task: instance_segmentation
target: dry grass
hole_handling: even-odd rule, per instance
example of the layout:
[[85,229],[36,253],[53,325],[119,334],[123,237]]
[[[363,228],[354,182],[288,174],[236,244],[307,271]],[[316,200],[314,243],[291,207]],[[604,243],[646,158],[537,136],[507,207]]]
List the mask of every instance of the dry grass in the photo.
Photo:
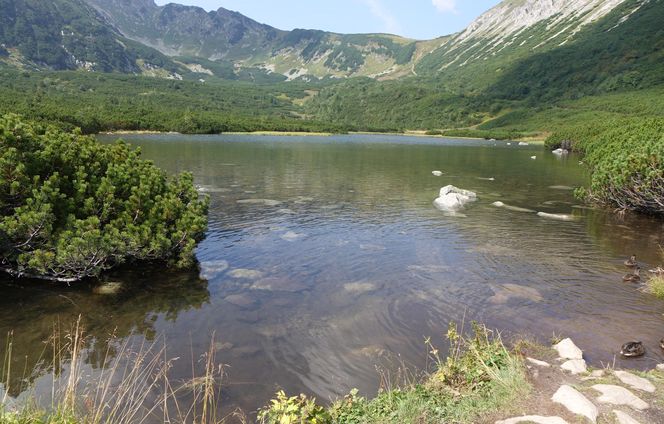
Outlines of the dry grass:
[[[166,358],[166,341],[144,342],[137,346],[132,345],[130,339],[120,341],[112,335],[101,363],[101,369],[92,371],[86,360],[86,347],[90,341],[85,334],[80,319],[63,336],[56,325],[48,343],[53,355],[52,369],[53,377],[50,398],[45,400],[30,396],[28,401],[13,407],[0,407],[0,424],[99,424],[103,423],[126,424],[141,424],[147,422],[160,422],[176,424],[218,424],[224,422],[220,402],[221,381],[224,376],[224,367],[216,363],[213,335],[209,350],[196,359],[192,357],[192,378],[183,382],[178,382],[171,377],[170,372],[177,358]],[[2,405],[7,405],[11,368],[12,340],[10,336],[7,342],[0,381],[4,387]],[[196,368],[202,368],[200,375],[195,372]]]

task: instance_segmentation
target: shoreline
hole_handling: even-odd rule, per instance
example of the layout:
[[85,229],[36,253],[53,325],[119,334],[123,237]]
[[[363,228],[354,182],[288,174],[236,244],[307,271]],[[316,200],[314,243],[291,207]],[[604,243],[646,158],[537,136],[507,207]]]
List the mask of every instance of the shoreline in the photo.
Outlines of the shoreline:
[[[114,136],[129,135],[191,135],[193,136],[210,135],[273,136],[284,137],[330,137],[336,135],[356,135],[385,136],[399,136],[408,137],[431,138],[466,140],[492,141],[488,139],[480,137],[461,136],[439,135],[430,135],[420,131],[388,132],[350,131],[346,133],[314,132],[282,131],[262,131],[242,132],[236,131],[213,134],[188,134],[176,132],[141,130],[120,130],[116,131],[106,131],[97,133],[92,135]],[[544,139],[527,137],[507,140],[494,140],[497,142],[503,142],[524,141],[534,145],[544,145]]]

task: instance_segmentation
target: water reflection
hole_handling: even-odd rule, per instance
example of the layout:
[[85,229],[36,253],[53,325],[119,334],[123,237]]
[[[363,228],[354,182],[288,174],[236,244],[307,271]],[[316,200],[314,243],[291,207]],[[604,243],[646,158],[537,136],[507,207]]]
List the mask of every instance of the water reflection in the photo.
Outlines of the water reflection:
[[[571,336],[585,349],[592,364],[612,362],[622,342],[638,336],[650,347],[646,356],[628,364],[646,368],[664,359],[657,342],[663,335],[663,303],[622,282],[624,257],[636,253],[645,266],[657,264],[657,246],[664,238],[662,223],[638,216],[620,220],[604,212],[583,208],[568,188],[584,184],[586,177],[576,157],[560,159],[538,147],[420,138],[353,136],[296,138],[224,136],[217,137],[154,136],[129,138],[149,158],[170,171],[192,170],[201,190],[211,197],[209,233],[197,252],[205,285],[191,276],[176,277],[162,270],[145,271],[139,293],[100,299],[83,290],[70,297],[78,307],[52,292],[44,298],[17,290],[11,302],[27,301],[27,307],[0,315],[0,329],[16,329],[17,344],[27,353],[40,343],[55,316],[83,314],[99,334],[111,331],[115,320],[124,322],[123,334],[165,334],[171,355],[187,358],[206,349],[213,331],[217,334],[217,358],[230,366],[224,394],[226,404],[252,411],[264,404],[279,385],[292,393],[306,392],[328,400],[355,387],[370,395],[378,386],[377,365],[389,367],[402,361],[422,368],[425,364],[424,337],[442,335],[449,321],[477,319],[502,330],[533,334],[546,342],[553,333]],[[450,184],[477,192],[479,199],[456,217],[444,216],[431,205],[441,187]],[[575,216],[570,222],[544,219],[534,212]],[[185,377],[191,375],[190,364],[184,361],[175,364],[174,372]],[[137,277],[127,273],[116,277],[130,284]],[[432,175],[433,170],[443,171],[442,177]]]
[[[29,387],[37,379],[47,373],[58,372],[65,358],[59,358],[59,353],[53,350],[53,343],[63,345],[67,336],[80,316],[86,339],[86,362],[94,368],[99,369],[116,356],[117,348],[111,340],[123,339],[131,335],[140,335],[149,342],[155,341],[158,322],[175,322],[183,312],[198,310],[210,300],[207,284],[194,273],[177,273],[159,277],[156,270],[150,268],[141,270],[126,270],[119,274],[107,276],[123,282],[123,289],[116,294],[93,294],[93,283],[67,288],[42,282],[18,280],[8,280],[0,282],[3,295],[0,299],[0,343],[6,348],[9,337],[12,342],[11,357],[11,373],[8,386],[10,395],[17,396]],[[8,353],[3,348],[0,357]]]

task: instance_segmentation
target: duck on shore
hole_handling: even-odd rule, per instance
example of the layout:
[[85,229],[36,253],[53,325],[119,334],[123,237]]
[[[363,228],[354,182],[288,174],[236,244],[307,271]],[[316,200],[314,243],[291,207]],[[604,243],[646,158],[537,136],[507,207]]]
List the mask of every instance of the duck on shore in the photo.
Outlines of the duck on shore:
[[625,260],[624,263],[625,266],[630,268],[634,268],[638,266],[638,261],[637,263],[636,255],[632,255],[629,259]]
[[633,341],[624,344],[621,349],[620,354],[624,357],[637,357],[645,355],[645,348],[642,342],[638,341]]
[[627,274],[623,277],[623,281],[626,282],[633,282],[635,283],[640,282],[641,278],[640,277],[640,268],[636,267],[633,272],[634,273]]

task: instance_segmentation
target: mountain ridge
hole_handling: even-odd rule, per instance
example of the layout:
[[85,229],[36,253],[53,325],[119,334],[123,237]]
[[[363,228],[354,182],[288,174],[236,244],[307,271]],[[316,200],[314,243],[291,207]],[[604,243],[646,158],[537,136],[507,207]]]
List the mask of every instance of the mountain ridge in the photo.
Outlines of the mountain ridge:
[[[170,3],[159,7],[154,0],[54,0],[55,8],[49,8],[46,3],[35,0],[0,0],[2,8],[14,6],[17,16],[21,7],[35,11],[37,22],[40,14],[56,22],[46,30],[47,35],[58,41],[72,16],[58,16],[58,10],[71,10],[84,25],[79,29],[78,48],[75,54],[65,43],[51,43],[48,49],[60,52],[66,59],[43,61],[38,54],[23,54],[21,44],[0,31],[0,40],[12,60],[38,68],[44,65],[54,69],[79,69],[108,72],[115,71],[177,79],[187,78],[204,80],[210,77],[274,82],[299,80],[304,81],[366,77],[378,80],[389,80],[459,71],[471,62],[495,62],[493,56],[508,57],[510,61],[526,56],[538,49],[548,49],[573,39],[583,27],[596,21],[628,0],[506,0],[479,16],[464,31],[430,40],[413,40],[389,34],[341,34],[310,29],[281,30],[224,8],[209,12],[199,7]],[[104,48],[100,50],[86,33],[100,32]],[[35,18],[22,17],[27,21],[26,27],[35,26]],[[103,59],[105,50],[113,52],[111,59]],[[6,56],[0,55],[0,60],[11,62]],[[34,43],[38,49],[43,40]]]

